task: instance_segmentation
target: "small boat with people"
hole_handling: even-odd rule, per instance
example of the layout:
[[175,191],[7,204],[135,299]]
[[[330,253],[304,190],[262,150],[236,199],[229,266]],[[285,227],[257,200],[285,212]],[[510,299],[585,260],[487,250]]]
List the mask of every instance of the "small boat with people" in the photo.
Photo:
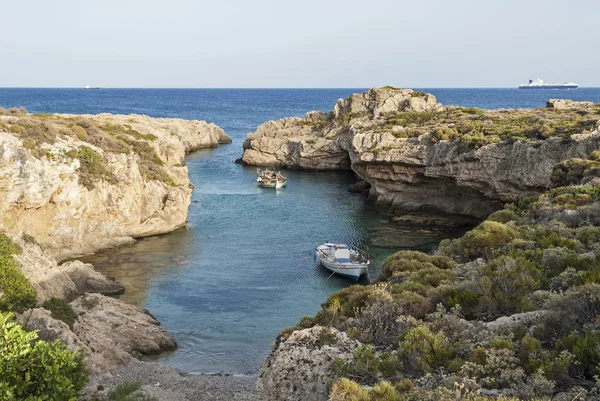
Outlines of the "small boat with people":
[[367,255],[358,250],[352,249],[349,245],[341,243],[331,243],[327,241],[323,244],[318,246],[316,250],[316,255],[323,266],[333,273],[358,281],[363,274],[368,274],[368,267],[370,263]]
[[257,178],[257,184],[263,187],[268,188],[274,188],[279,189],[285,186],[287,179],[280,172],[276,172],[272,170],[265,170],[259,171],[259,175]]

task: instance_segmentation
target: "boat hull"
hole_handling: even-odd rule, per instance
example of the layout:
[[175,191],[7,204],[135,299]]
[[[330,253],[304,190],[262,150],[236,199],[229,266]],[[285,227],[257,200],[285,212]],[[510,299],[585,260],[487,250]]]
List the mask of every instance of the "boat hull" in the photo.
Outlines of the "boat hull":
[[525,86],[520,86],[517,88],[522,89],[574,89],[578,88],[578,85],[540,85],[536,86],[532,85],[533,86],[523,85]]
[[360,276],[366,273],[367,266],[363,264],[340,264],[328,261],[324,258],[319,257],[320,263],[328,270],[338,275],[357,281],[359,280]]

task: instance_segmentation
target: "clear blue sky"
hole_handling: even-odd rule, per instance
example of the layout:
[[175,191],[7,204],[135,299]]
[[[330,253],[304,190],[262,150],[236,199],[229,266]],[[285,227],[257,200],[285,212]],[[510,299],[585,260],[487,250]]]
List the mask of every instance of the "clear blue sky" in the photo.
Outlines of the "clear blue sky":
[[548,81],[574,81],[583,86],[600,86],[600,0],[429,0],[425,1],[381,0],[244,0],[28,0],[0,0],[0,20],[3,34],[0,43],[0,86],[53,87],[80,87],[86,84],[113,87],[365,87],[389,85],[408,87],[511,87],[538,76]]

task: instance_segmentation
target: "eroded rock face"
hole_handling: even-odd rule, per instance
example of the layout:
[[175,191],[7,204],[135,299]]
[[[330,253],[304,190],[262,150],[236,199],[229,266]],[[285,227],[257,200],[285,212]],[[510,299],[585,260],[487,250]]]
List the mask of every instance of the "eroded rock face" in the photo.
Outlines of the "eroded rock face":
[[354,135],[350,154],[352,168],[358,175],[372,185],[371,195],[377,202],[402,211],[425,211],[467,215],[483,218],[501,206],[501,202],[509,202],[522,197],[537,194],[548,187],[552,170],[555,164],[574,157],[585,158],[600,147],[600,133],[597,129],[593,133],[575,135],[567,142],[557,138],[533,141],[502,142],[483,146],[477,149],[467,149],[458,141],[434,141],[431,135],[425,134],[415,138],[396,138],[391,133],[361,132]]
[[[385,87],[373,89],[337,102],[332,113],[310,112],[304,119],[292,118],[268,122],[259,126],[255,133],[248,134],[241,162],[252,165],[271,166],[310,170],[336,170],[351,169],[371,186],[370,197],[379,204],[390,207],[395,213],[452,214],[482,218],[501,207],[503,202],[509,202],[522,197],[537,194],[548,187],[552,170],[555,164],[574,157],[587,158],[593,150],[600,148],[600,133],[598,129],[571,136],[569,140],[556,137],[545,139],[511,140],[475,147],[458,140],[439,139],[431,131],[416,135],[406,134],[411,126],[390,125],[387,117],[397,112],[408,112],[418,122],[417,113],[444,110],[432,95]],[[587,103],[551,100],[548,107],[590,107]]]
[[[37,292],[38,306],[54,297],[70,302],[78,318],[71,327],[52,317],[50,312],[42,308],[32,308],[19,316],[19,322],[28,330],[38,330],[41,338],[48,341],[59,340],[70,349],[84,351],[86,368],[93,373],[103,372],[132,361],[135,356],[156,354],[176,347],[175,340],[148,312],[101,294],[117,294],[124,290],[123,286],[95,271],[92,265],[76,261],[61,263],[56,261],[106,248],[131,243],[134,237],[170,232],[185,224],[192,188],[184,161],[185,153],[231,141],[219,127],[204,122],[175,119],[157,119],[138,115],[120,116],[102,114],[95,116],[0,116],[0,231],[6,232],[22,250],[14,256],[22,272]],[[22,117],[53,138],[36,142],[19,135],[28,125],[15,125]],[[101,163],[95,170],[83,169],[82,163],[97,163],[100,159]],[[87,152],[87,159],[78,155],[83,148]]]
[[79,261],[72,261],[61,264],[45,252],[36,243],[28,243],[19,238],[15,238],[14,241],[24,250],[19,254],[13,256],[19,262],[21,271],[37,292],[37,300],[39,304],[52,298],[64,299],[70,301],[81,294],[89,292],[95,292],[109,295],[124,292],[123,286],[108,278],[95,270],[91,264],[86,264]]
[[367,113],[376,117],[385,113],[409,111],[413,112],[436,111],[443,109],[443,106],[437,102],[434,95],[422,93],[417,93],[410,89],[402,89],[390,87],[384,87],[382,88],[373,88],[364,93],[353,94],[346,99],[340,99],[336,104],[333,111],[334,117],[339,117],[345,114],[354,114]]
[[[154,149],[172,182],[150,180],[141,174],[140,159],[135,153],[110,153],[87,142],[75,139],[59,137],[55,143],[40,145],[46,155],[37,157],[14,135],[0,130],[0,196],[0,228],[13,236],[18,236],[24,233],[31,235],[58,260],[90,253],[99,249],[121,245],[134,238],[170,232],[184,225],[190,200],[191,187],[183,161],[186,152],[231,141],[221,129],[205,122],[174,119],[155,119],[145,116],[117,116],[102,114],[97,116],[86,116],[100,125],[113,124],[125,124],[143,135],[151,135],[154,139],[147,141]],[[93,187],[80,184],[80,161],[68,154],[82,146],[86,146],[105,156],[112,176],[111,180],[96,178]]]
[[335,329],[316,326],[311,328],[293,332],[288,338],[273,345],[272,350],[262,366],[257,383],[257,389],[265,394],[267,399],[274,401],[303,401],[326,400],[328,396],[327,382],[331,379],[329,370],[333,361],[338,358],[348,361],[352,359],[353,351],[361,344],[357,341],[349,339],[346,334]]
[[579,108],[589,108],[594,106],[594,103],[589,101],[575,101],[568,99],[551,99],[546,102],[546,108],[560,109]]
[[71,304],[77,316],[75,323],[70,328],[66,323],[52,318],[51,312],[42,308],[37,308],[26,311],[18,320],[26,330],[38,330],[39,337],[46,341],[53,341],[58,340],[72,351],[83,351],[86,368],[92,373],[104,372],[130,362],[137,355],[154,355],[166,350],[176,349],[176,341],[155,319],[146,312],[116,299],[97,294],[86,294],[74,300]]

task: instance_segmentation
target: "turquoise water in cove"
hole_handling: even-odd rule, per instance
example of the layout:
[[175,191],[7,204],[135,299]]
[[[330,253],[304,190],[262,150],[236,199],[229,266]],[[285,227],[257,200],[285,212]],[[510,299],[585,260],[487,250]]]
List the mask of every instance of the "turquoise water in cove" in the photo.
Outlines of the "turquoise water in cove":
[[[105,274],[114,276],[126,286],[126,293],[120,298],[146,308],[177,338],[179,349],[158,358],[160,362],[187,372],[221,372],[239,374],[255,374],[269,350],[269,346],[281,329],[297,322],[302,315],[314,315],[330,293],[350,285],[350,281],[330,275],[313,260],[314,247],[326,240],[345,241],[370,250],[374,264],[371,274],[376,275],[383,259],[398,249],[432,249],[440,239],[461,234],[432,227],[406,227],[393,222],[391,217],[367,204],[362,196],[349,193],[346,186],[357,181],[352,173],[283,171],[288,177],[288,186],[280,191],[258,188],[255,183],[256,168],[233,164],[242,152],[241,145],[248,132],[253,132],[262,122],[287,116],[301,116],[312,109],[331,110],[336,100],[362,89],[244,90],[222,89],[41,89],[0,88],[0,107],[22,106],[33,112],[92,113],[136,113],[159,117],[175,117],[206,120],[218,124],[232,137],[234,143],[196,152],[186,158],[190,176],[195,187],[189,212],[189,227],[169,234],[139,240],[135,245],[104,253],[88,258]],[[548,98],[567,98],[600,102],[600,89],[582,88],[572,91],[520,91],[516,89],[424,89],[435,94],[441,103],[487,108],[543,107]]]

